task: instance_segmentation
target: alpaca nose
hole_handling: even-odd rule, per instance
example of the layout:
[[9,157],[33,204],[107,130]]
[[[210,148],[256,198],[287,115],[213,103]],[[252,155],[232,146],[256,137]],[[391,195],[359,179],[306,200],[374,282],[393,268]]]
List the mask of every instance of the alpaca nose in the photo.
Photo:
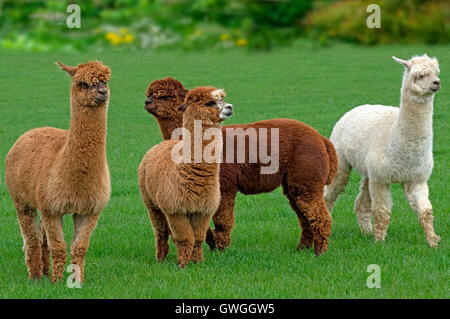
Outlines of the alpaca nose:
[[153,98],[151,97],[149,97],[149,98],[145,100],[144,104],[147,105],[151,104],[153,102]]
[[433,81],[433,84],[438,85],[440,85],[440,80],[437,80]]
[[105,95],[107,93],[107,89],[105,88],[100,88],[98,89],[98,93],[99,93],[103,95]]

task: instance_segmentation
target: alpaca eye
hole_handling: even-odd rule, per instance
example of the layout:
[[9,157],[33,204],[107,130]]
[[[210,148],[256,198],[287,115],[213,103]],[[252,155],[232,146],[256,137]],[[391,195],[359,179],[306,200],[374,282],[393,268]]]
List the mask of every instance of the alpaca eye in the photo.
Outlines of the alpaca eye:
[[167,96],[162,96],[160,97],[159,98],[159,99],[163,100],[167,100],[170,98]]
[[212,100],[213,101],[210,101],[204,104],[207,106],[212,106],[216,105],[216,101]]
[[88,84],[84,82],[80,82],[79,85],[81,87],[84,89],[88,89],[89,87],[89,85]]

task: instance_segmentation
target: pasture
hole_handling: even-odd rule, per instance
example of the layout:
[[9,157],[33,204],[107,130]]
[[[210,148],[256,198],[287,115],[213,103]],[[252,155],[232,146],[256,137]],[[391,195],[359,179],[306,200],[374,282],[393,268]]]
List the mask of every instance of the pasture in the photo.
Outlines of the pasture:
[[[362,47],[338,43],[326,48],[318,48],[306,42],[298,42],[292,47],[269,52],[249,53],[237,50],[193,52],[95,51],[78,54],[58,53],[0,52],[0,298],[449,298],[449,226],[450,188],[449,105],[450,61],[449,46],[394,46]],[[280,188],[271,193],[251,196],[238,195],[235,208],[236,220],[230,248],[223,253],[213,252],[204,243],[205,261],[197,265],[191,263],[183,270],[177,268],[175,246],[171,243],[168,258],[164,263],[156,263],[153,231],[137,186],[137,168],[146,151],[162,140],[156,120],[144,110],[145,91],[151,81],[170,75],[182,82],[187,89],[208,84],[226,89],[228,102],[233,104],[236,114],[225,124],[249,122],[279,117],[297,119],[312,126],[325,136],[329,136],[336,121],[351,108],[366,103],[398,106],[403,68],[392,60],[392,55],[406,59],[422,53],[437,57],[440,63],[442,87],[434,101],[434,171],[429,181],[430,197],[434,210],[436,233],[442,237],[437,249],[429,248],[416,216],[405,200],[400,184],[392,187],[394,204],[386,242],[375,244],[373,237],[361,236],[353,208],[359,185],[359,175],[354,171],[345,193],[338,200],[333,213],[333,225],[328,252],[316,259],[312,250],[296,251],[300,235],[297,219]],[[93,234],[86,260],[86,282],[81,289],[69,289],[64,282],[54,285],[46,278],[37,283],[29,281],[22,249],[22,240],[14,207],[4,181],[4,160],[13,143],[22,133],[35,127],[50,126],[65,129],[69,128],[70,110],[69,98],[70,78],[53,63],[59,61],[71,65],[97,59],[112,68],[111,97],[109,106],[107,151],[112,183],[112,196]],[[381,273],[381,289],[366,287],[369,264],[379,264]],[[73,231],[72,217],[68,215],[64,219],[65,240],[69,245]]]

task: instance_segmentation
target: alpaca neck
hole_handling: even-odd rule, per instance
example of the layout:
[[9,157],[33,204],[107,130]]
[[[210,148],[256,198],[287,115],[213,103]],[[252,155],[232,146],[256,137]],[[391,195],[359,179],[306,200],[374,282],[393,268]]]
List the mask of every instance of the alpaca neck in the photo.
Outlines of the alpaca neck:
[[181,128],[183,124],[181,119],[173,118],[158,118],[157,121],[160,128],[161,133],[164,140],[170,140],[172,137],[172,133],[175,129],[180,128]]
[[413,155],[414,158],[423,157],[427,152],[431,150],[432,144],[432,126],[433,104],[433,95],[422,97],[418,97],[410,94],[404,87],[402,91],[400,109],[398,117],[393,125],[389,136],[388,145],[388,150],[392,156],[399,158],[407,156],[409,159]]
[[67,142],[63,151],[63,156],[66,162],[62,168],[67,170],[71,175],[78,174],[88,175],[97,171],[102,171],[106,165],[106,151],[107,105],[97,106],[94,107],[81,105],[75,101],[71,101],[71,120],[68,138]]
[[[190,150],[190,159],[186,163],[182,163],[181,167],[195,170],[196,169],[204,171],[208,171],[212,174],[218,173],[220,162],[219,164],[222,151],[222,143],[223,143],[221,127],[219,123],[213,124],[206,124],[199,121],[183,120],[183,126],[186,130],[185,132],[188,136],[183,135],[183,150]],[[214,134],[206,137],[205,133],[209,129],[214,129],[209,131]]]

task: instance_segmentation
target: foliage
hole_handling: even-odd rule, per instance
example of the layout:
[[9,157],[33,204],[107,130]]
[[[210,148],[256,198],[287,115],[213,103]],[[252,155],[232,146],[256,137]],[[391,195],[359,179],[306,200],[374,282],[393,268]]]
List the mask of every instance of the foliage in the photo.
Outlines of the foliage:
[[366,12],[366,7],[374,1],[364,0],[362,1],[335,1],[331,3],[317,2],[315,8],[306,18],[306,25],[313,35],[324,42],[332,38],[353,42],[369,44],[400,42],[407,43],[415,42],[420,43],[450,43],[450,31],[448,27],[450,19],[450,2],[442,1],[414,0],[409,1],[399,0],[380,0],[376,2],[381,7],[381,28],[367,28],[366,19],[371,14]]
[[[286,42],[298,34],[300,20],[313,5],[307,0],[266,1],[246,0],[152,0],[148,1],[142,0],[71,1],[43,0],[25,1],[7,0],[3,4],[3,11],[0,15],[1,37],[1,46],[11,48],[21,48],[45,51],[60,47],[64,49],[84,49],[94,44],[102,46],[126,46],[138,48],[152,48],[172,46],[180,46],[184,48],[213,47],[219,48],[234,47],[268,48]],[[82,29],[68,29],[64,21],[67,17],[66,8],[71,3],[80,4]]]

